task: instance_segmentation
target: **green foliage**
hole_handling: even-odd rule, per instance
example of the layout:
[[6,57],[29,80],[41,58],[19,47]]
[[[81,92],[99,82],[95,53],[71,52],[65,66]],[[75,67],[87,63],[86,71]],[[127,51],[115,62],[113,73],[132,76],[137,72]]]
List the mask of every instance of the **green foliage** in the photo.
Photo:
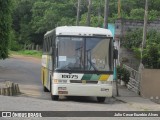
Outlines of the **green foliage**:
[[147,32],[147,43],[148,45],[153,43],[160,44],[160,32],[159,32],[155,30],[149,30],[151,31]]
[[[101,16],[100,19],[97,17],[99,16],[94,16],[92,13],[91,17],[92,21],[91,20],[90,26],[99,27],[104,27],[102,26],[103,24],[103,19]],[[87,14],[83,14],[81,17],[80,25],[83,26],[87,25],[86,24],[86,18]],[[99,19],[99,21],[97,20]]]
[[0,59],[4,59],[8,57],[8,49],[10,36],[11,22],[11,4],[12,6],[11,0],[0,0]]
[[[58,26],[67,25],[75,25],[76,21],[77,8],[77,4],[78,0],[14,0],[13,12],[12,16],[13,20],[13,25],[12,25],[16,35],[14,40],[16,44],[18,44],[22,45],[32,43],[41,45],[42,44],[43,36],[46,32],[47,31],[52,29]],[[122,0],[121,3],[121,14],[122,18],[131,19],[136,19],[143,20],[144,12],[144,6],[145,0]],[[92,0],[91,19],[91,26],[99,27],[103,27],[104,8],[104,4],[105,0]],[[160,1],[158,0],[149,0],[149,12],[148,19],[150,20],[154,20],[159,18],[160,16],[160,6],[159,8]],[[118,12],[117,8],[118,4],[116,0],[110,0],[109,5],[109,14],[108,21],[114,23],[118,16],[117,13]],[[86,0],[81,0],[80,13],[80,25],[86,25],[86,21],[88,6],[88,1]],[[133,41],[135,42],[140,43],[137,41]]]
[[76,12],[76,8],[74,7],[74,3],[70,1],[71,2],[66,3],[65,1],[54,1],[56,2],[50,1],[38,1],[34,3],[31,10],[32,12],[32,21],[31,19],[30,23],[32,30],[33,36],[31,36],[36,38],[31,40],[35,43],[42,44],[43,37],[42,37],[38,39],[40,42],[37,42],[37,38],[35,36],[42,34],[46,33],[45,32],[54,28],[57,26],[66,25],[73,25],[74,22],[76,17],[75,18]]
[[135,56],[137,59],[141,59],[141,50],[140,52],[141,49],[140,48],[132,47],[132,49],[135,54]]
[[121,5],[122,17],[125,17],[123,15],[125,14],[129,16],[132,9],[133,9],[137,8],[137,4],[135,0],[121,0]]
[[155,10],[160,11],[160,6],[159,8],[160,2],[160,0],[149,0],[149,2],[148,6],[149,4],[148,9],[151,10]]
[[[147,33],[147,37],[146,46],[143,51],[143,55],[142,57],[143,63],[146,68],[153,68],[157,69],[158,68],[159,70],[160,66],[160,32],[158,32],[155,30],[149,30]],[[139,30],[130,31],[127,33],[123,42],[123,46],[129,49],[134,51],[135,54],[138,59],[141,59],[140,50],[140,48],[142,40],[142,30],[138,29]]]
[[16,40],[16,32],[12,29],[10,32],[10,36],[9,49],[15,51],[17,51],[23,48],[21,46]]
[[148,44],[144,52],[143,59],[143,64],[144,64],[146,68],[150,68],[159,69],[160,67],[160,51],[159,53],[160,49],[160,44],[153,43],[149,45]]
[[149,11],[148,15],[148,19],[151,20],[156,20],[158,15],[159,16],[160,16],[160,12],[156,10],[152,10],[150,11]]
[[31,11],[32,6],[33,2],[34,1],[28,0],[14,0],[14,3],[12,16],[13,22],[12,27],[13,31],[12,38],[10,42],[10,50],[15,50],[15,51],[19,50],[23,48],[24,44],[29,44],[31,41],[32,35],[31,37],[32,33],[30,23],[32,14]]
[[14,52],[16,51],[10,51],[11,54],[22,55],[30,56],[41,57],[42,56],[42,52],[41,51],[31,50],[22,50],[18,51]]
[[139,20],[143,20],[144,16],[144,9],[142,8],[135,8],[137,9],[132,9],[130,13],[130,18],[132,19]]
[[137,30],[130,31],[126,33],[125,37],[122,41],[122,45],[127,48],[130,49],[134,47],[138,48],[138,46],[139,48],[142,40],[143,33],[142,35],[142,29],[135,29]]
[[[37,33],[41,33],[46,32],[46,31],[54,28],[58,25],[64,24],[64,20],[66,20],[65,23],[70,24],[74,23],[73,22],[73,18],[75,17],[76,13],[76,9],[74,7],[73,3],[69,3],[65,4],[60,2],[53,3],[55,2],[44,1],[46,2],[35,2],[32,9],[32,19],[31,23],[32,27],[36,34]],[[69,20],[70,19],[72,20]]]
[[117,66],[117,75],[118,79],[119,79],[125,82],[126,85],[129,81],[130,74],[128,70],[123,67]]

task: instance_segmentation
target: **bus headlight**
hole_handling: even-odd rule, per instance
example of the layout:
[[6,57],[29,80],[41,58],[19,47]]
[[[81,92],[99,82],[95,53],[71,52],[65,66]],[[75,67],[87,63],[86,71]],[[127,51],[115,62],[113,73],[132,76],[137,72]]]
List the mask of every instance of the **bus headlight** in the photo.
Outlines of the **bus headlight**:
[[66,84],[67,82],[67,80],[62,80],[54,79],[53,82],[55,84]]

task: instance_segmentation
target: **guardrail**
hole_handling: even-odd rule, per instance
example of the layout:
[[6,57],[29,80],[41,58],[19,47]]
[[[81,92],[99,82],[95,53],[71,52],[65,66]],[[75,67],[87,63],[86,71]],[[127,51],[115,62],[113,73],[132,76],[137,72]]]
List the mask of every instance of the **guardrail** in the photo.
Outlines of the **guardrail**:
[[139,80],[140,76],[140,73],[134,69],[124,64],[123,67],[127,69],[129,71],[130,75],[129,81],[127,85],[127,88],[132,91],[138,94],[140,94],[140,78]]

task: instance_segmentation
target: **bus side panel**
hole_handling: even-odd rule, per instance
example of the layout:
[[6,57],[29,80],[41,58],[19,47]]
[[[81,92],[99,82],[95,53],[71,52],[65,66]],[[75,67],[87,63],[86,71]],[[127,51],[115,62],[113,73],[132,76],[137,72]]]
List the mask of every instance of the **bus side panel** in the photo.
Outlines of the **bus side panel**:
[[50,86],[52,78],[52,66],[53,68],[52,61],[52,56],[50,54],[47,58],[47,64],[48,62],[47,67],[47,77],[48,75],[47,82],[47,87],[49,91],[50,89],[50,87],[52,86]]
[[48,55],[42,55],[42,67],[41,72],[42,76],[41,74],[42,84],[46,87],[47,87],[48,75],[48,71],[47,66],[48,68],[47,63],[48,63],[47,56]]
[[42,65],[41,70],[41,81],[43,86],[44,77],[44,74],[45,70],[43,69],[45,69]]

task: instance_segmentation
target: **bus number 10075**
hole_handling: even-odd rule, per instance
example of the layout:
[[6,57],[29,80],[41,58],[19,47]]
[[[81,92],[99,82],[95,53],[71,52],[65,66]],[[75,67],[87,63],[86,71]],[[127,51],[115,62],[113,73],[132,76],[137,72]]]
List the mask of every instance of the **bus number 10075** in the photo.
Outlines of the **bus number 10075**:
[[67,78],[78,79],[78,75],[62,75],[62,78]]

